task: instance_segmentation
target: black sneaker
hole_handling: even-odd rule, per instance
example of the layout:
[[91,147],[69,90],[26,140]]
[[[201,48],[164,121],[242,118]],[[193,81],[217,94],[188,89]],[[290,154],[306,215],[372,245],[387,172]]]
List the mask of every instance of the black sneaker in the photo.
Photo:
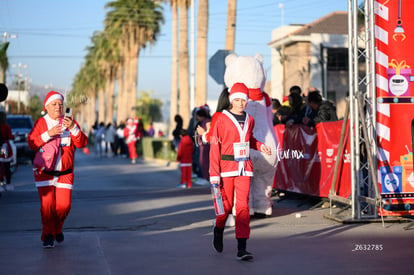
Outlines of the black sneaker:
[[64,237],[63,233],[58,234],[56,235],[56,239],[57,243],[62,243],[64,241]]
[[254,215],[249,216],[253,219],[264,219],[270,217],[270,215],[265,215],[267,214],[255,212]]
[[54,239],[52,235],[47,235],[44,237],[43,248],[53,248],[54,246]]
[[245,250],[239,250],[237,254],[237,259],[241,261],[248,261],[253,260],[253,254],[252,254],[249,252]]
[[214,234],[213,241],[213,246],[217,252],[221,253],[223,250],[223,236],[224,228],[222,229],[215,227],[214,226],[214,231],[213,236]]

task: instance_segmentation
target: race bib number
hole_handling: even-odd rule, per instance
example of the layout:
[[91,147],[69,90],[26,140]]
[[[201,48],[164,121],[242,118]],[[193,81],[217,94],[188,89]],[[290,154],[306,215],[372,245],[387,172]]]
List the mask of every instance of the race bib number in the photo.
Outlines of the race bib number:
[[234,154],[234,160],[237,161],[244,161],[249,159],[249,142],[241,142],[239,143],[235,143],[233,144]]
[[61,141],[60,146],[62,147],[66,146],[70,146],[71,144],[70,132],[67,130],[65,130],[61,135]]

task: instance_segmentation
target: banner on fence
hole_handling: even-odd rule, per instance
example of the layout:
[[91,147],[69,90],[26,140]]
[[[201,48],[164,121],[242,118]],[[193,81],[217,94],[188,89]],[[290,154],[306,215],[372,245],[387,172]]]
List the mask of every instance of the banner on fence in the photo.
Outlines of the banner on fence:
[[[288,191],[320,197],[328,197],[331,188],[338,151],[342,125],[343,121],[336,121],[332,122],[325,122],[319,123],[314,129],[303,125],[295,125],[285,129],[285,125],[275,125],[275,132],[280,143],[277,151],[278,163],[274,183],[276,189]],[[337,195],[347,198],[351,193],[350,162],[350,147],[348,133],[346,133],[343,149],[341,153],[342,157],[339,160],[337,179],[335,185],[335,191]]]

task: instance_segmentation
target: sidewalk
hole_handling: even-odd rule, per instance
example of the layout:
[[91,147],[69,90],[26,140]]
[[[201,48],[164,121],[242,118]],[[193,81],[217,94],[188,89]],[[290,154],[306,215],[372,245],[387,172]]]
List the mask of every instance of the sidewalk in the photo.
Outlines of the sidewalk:
[[414,228],[407,223],[375,223],[341,224],[323,217],[330,209],[314,207],[319,201],[303,196],[289,196],[284,199],[274,197],[274,211],[271,218],[251,220],[251,235],[247,249],[256,255],[254,262],[240,262],[236,260],[236,243],[233,227],[226,228],[223,254],[216,253],[212,247],[212,224],[214,212],[208,186],[195,186],[191,189],[179,189],[175,187],[180,178],[180,171],[173,164],[140,161],[132,166],[127,159],[101,159],[79,153],[76,157],[75,176],[72,209],[64,228],[65,242],[52,249],[43,249],[39,238],[41,229],[38,194],[33,185],[33,177],[30,166],[21,166],[13,177],[16,188],[14,192],[4,193],[0,200],[0,274],[186,274],[348,274],[352,273],[361,274],[410,274],[412,270],[414,239]]

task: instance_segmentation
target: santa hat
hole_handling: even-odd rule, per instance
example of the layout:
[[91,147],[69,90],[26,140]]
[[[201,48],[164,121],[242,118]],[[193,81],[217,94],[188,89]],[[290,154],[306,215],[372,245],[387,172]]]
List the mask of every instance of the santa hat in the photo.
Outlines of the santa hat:
[[63,103],[64,99],[64,96],[59,93],[54,91],[50,91],[46,96],[44,100],[43,107],[43,109],[41,113],[43,116],[46,112],[46,106],[53,101],[57,99],[63,100],[62,101]]
[[236,83],[230,88],[229,101],[231,102],[235,99],[243,99],[247,101],[248,99],[248,89],[245,84],[241,83]]

